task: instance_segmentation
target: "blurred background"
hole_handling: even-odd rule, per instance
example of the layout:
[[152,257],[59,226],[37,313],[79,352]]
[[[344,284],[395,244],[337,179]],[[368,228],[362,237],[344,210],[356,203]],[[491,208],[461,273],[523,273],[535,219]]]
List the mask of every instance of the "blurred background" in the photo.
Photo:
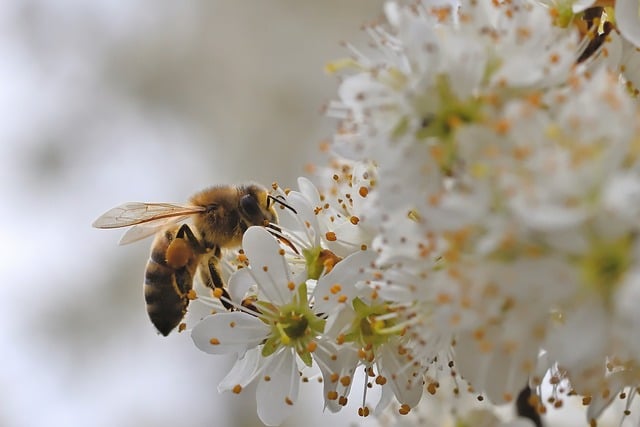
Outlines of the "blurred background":
[[[202,354],[192,344],[188,334],[157,335],[147,318],[142,290],[142,277],[151,240],[118,248],[119,231],[94,230],[89,224],[102,212],[125,201],[185,201],[191,193],[213,184],[255,181],[295,187],[295,179],[318,154],[318,141],[331,135],[335,124],[321,115],[322,104],[335,97],[337,82],[322,72],[325,62],[348,54],[339,41],[365,41],[359,24],[380,15],[382,0],[273,1],[197,0],[186,2],[147,0],[3,0],[0,4],[0,216],[4,223],[0,248],[0,361],[0,426],[259,426],[252,389],[238,396],[218,395],[217,383],[230,367],[230,359]],[[302,401],[288,426],[307,426],[363,424],[352,410],[336,416],[323,414],[318,384],[302,387]]]

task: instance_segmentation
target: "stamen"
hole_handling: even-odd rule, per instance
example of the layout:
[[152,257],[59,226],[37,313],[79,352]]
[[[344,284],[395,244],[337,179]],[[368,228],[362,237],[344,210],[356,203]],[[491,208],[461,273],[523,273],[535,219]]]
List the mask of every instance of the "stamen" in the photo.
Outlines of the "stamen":
[[368,368],[364,367],[364,389],[362,401],[362,408],[366,408],[366,401],[368,377],[367,369]]
[[344,44],[346,48],[346,49],[350,51],[355,57],[355,59],[358,63],[364,67],[369,67],[372,65],[370,59],[352,44],[350,43],[346,43]]
[[280,339],[281,343],[285,345],[289,345],[291,341],[290,337],[287,335],[282,324],[280,323],[276,323],[276,325],[275,325],[278,330],[280,334]]

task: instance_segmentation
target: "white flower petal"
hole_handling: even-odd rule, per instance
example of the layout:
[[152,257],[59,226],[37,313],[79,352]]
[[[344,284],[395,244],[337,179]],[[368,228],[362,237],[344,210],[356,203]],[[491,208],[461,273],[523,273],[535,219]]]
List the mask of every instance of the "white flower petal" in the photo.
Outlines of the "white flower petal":
[[377,416],[381,415],[383,412],[391,403],[395,399],[395,395],[392,387],[384,387],[384,385],[381,389],[380,397],[374,408],[374,415]]
[[364,116],[368,109],[378,107],[391,106],[397,103],[396,97],[399,95],[390,88],[377,80],[372,76],[368,74],[359,74],[345,78],[339,89],[339,96],[343,103]]
[[638,309],[638,301],[640,301],[640,269],[636,268],[631,271],[627,272],[624,282],[619,285],[620,287],[616,293],[614,299],[616,318],[616,328],[613,334],[619,337],[621,343],[625,343],[626,349],[631,352],[635,360],[640,360],[640,340],[637,339],[640,328],[640,312]]
[[189,303],[188,310],[183,320],[186,325],[186,330],[190,330],[205,318],[210,315],[214,313],[222,312],[223,313],[227,311],[220,303],[218,307],[214,307],[208,302],[204,302],[200,299],[197,299]]
[[370,238],[365,231],[361,222],[357,225],[352,224],[349,220],[343,219],[342,223],[332,227],[332,230],[335,234],[338,240],[334,241],[325,241],[327,248],[340,257],[345,257],[354,252],[354,243],[365,244],[368,246]]
[[635,223],[640,215],[640,177],[633,173],[620,173],[610,179],[603,191],[603,204],[605,209],[609,212],[631,223]]
[[325,327],[325,336],[336,337],[345,332],[352,326],[355,319],[355,313],[350,304],[343,309],[341,307],[335,312],[329,313],[325,313],[327,316]]
[[534,229],[544,231],[555,231],[559,229],[573,227],[584,221],[588,216],[588,212],[584,209],[573,207],[560,206],[559,204],[546,204],[533,205],[520,198],[514,198],[511,205],[514,213],[523,224]]
[[606,380],[609,393],[595,393],[592,397],[591,401],[587,410],[587,420],[597,420],[607,407],[615,400],[619,397],[619,393],[625,386],[630,385],[627,383],[629,374],[624,371],[616,372],[609,375]]
[[608,34],[603,45],[599,51],[598,61],[602,62],[607,68],[614,70],[624,68],[623,73],[624,75],[627,70],[637,74],[637,70],[628,70],[628,67],[623,66],[622,64],[625,59],[625,51],[626,47],[631,47],[634,51],[636,46],[634,46],[623,38],[615,29]]
[[389,381],[397,400],[401,403],[414,407],[418,404],[423,392],[423,384],[422,377],[416,370],[422,369],[417,367],[409,360],[406,357],[399,354],[397,346],[387,343],[382,349],[381,353],[378,357],[378,364],[381,372]]
[[289,270],[284,258],[280,253],[281,249],[276,239],[263,227],[258,227],[254,226],[249,228],[244,234],[243,239],[243,248],[249,260],[251,273],[258,285],[260,294],[264,294],[267,300],[279,305],[283,305],[290,300],[291,291],[287,286],[290,280],[291,280]]
[[436,207],[430,207],[428,203],[421,207],[420,214],[428,219],[432,228],[441,229],[459,229],[486,219],[488,211],[491,195],[479,186],[470,193],[465,194],[450,192],[444,194]]
[[314,212],[314,207],[306,197],[302,193],[291,191],[287,197],[287,202],[296,212],[297,227],[300,229],[300,233],[306,235],[306,240],[313,247],[320,245],[320,237],[317,233],[320,229],[317,217]]
[[243,388],[253,381],[255,377],[259,374],[264,367],[265,359],[261,356],[262,347],[256,347],[249,350],[240,358],[236,362],[229,372],[221,381],[218,386],[218,390],[220,393],[234,390],[238,386]]
[[257,346],[263,341],[270,331],[269,327],[257,318],[248,314],[239,312],[232,313],[219,313],[208,317],[204,319],[193,328],[191,335],[196,346],[203,351],[212,354],[243,353],[249,348]]
[[199,297],[192,301],[190,303],[183,321],[186,325],[186,330],[190,331],[196,325],[203,319],[208,316],[215,313],[222,313],[227,312],[227,310],[218,299],[210,297],[211,293],[211,289],[203,285],[200,280],[195,280],[193,288],[197,296],[206,296],[202,298]]
[[634,44],[635,46],[640,47],[640,6],[637,0],[616,0],[615,7],[615,17],[617,26],[624,38]]
[[[323,387],[325,407],[334,413],[339,411],[344,407],[338,402],[341,396],[348,397],[353,380],[353,376],[359,361],[357,350],[353,347],[347,346],[342,346],[337,349],[335,345],[325,342],[320,342],[313,355],[313,356],[321,371],[323,379]],[[333,399],[328,399],[329,393],[337,392],[337,398]],[[349,382],[342,382],[341,378],[349,377]]]
[[300,379],[294,352],[287,348],[280,352],[270,356],[264,369],[264,376],[260,377],[256,391],[257,407],[258,416],[262,422],[269,426],[273,426],[280,425],[291,413],[298,396],[298,390]]
[[257,285],[252,275],[248,268],[243,268],[238,270],[232,274],[228,282],[228,288],[229,294],[232,300],[238,302],[242,301],[246,294],[252,286]]
[[374,251],[359,251],[350,255],[335,265],[333,269],[327,274],[319,279],[314,291],[314,298],[315,302],[314,311],[317,313],[329,313],[337,306],[343,306],[351,301],[358,293],[357,283],[372,277],[370,270],[370,265],[375,259],[377,255]]
[[309,202],[312,205],[320,205],[321,201],[319,192],[315,185],[308,179],[304,177],[299,177],[297,181],[300,192]]
[[570,367],[576,372],[603,364],[604,358],[607,352],[607,341],[609,322],[605,309],[598,301],[588,300],[583,302],[572,312],[566,313],[564,323],[551,333],[545,346],[551,358],[555,360],[563,367]]
[[[623,40],[622,45],[622,58],[620,66],[623,70],[623,75],[626,80],[631,83],[634,89],[640,88],[640,51],[631,43]],[[615,37],[620,38],[618,35],[612,35]]]
[[391,25],[395,27],[399,26],[400,20],[400,16],[401,12],[398,4],[392,1],[384,2],[384,13],[387,20]]
[[452,31],[445,37],[440,37],[440,48],[448,53],[441,57],[442,62],[440,66],[444,72],[448,73],[452,82],[457,82],[451,87],[459,99],[466,99],[472,94],[474,89],[478,87],[482,79],[488,58],[486,46],[478,39],[473,39],[466,35],[458,34]]

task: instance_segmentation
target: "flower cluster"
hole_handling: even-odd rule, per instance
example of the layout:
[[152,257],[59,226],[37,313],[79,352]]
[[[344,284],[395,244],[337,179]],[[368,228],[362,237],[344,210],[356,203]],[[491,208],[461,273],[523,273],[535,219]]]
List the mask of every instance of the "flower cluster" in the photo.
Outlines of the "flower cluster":
[[[431,0],[386,3],[386,22],[367,27],[373,43],[367,52],[350,46],[353,57],[328,64],[329,71],[340,75],[339,99],[329,106],[329,114],[341,120],[332,147],[336,157],[315,184],[300,177],[297,191],[274,189],[282,205],[279,226],[249,228],[243,237],[245,264],[231,275],[228,285],[234,311],[217,313],[203,319],[191,332],[197,346],[208,353],[237,353],[238,361],[218,389],[239,392],[251,382],[257,382],[258,415],[268,426],[282,423],[296,402],[302,369],[318,367],[324,382],[324,407],[335,413],[347,404],[355,371],[361,369],[367,378],[359,413],[365,417],[372,410],[381,414],[393,402],[397,413],[406,415],[424,399],[437,395],[442,415],[432,413],[427,425],[441,425],[438,420],[467,425],[527,425],[529,420],[504,418],[489,405],[464,411],[463,396],[498,404],[515,402],[520,392],[530,386],[534,393],[527,401],[539,414],[561,406],[567,395],[582,396],[592,426],[617,395],[629,400],[619,417],[627,417],[640,379],[640,236],[640,126],[636,96],[640,70],[638,5],[630,0],[603,5],[591,2],[552,1]],[[382,389],[379,403],[370,409],[365,393],[370,386]]]

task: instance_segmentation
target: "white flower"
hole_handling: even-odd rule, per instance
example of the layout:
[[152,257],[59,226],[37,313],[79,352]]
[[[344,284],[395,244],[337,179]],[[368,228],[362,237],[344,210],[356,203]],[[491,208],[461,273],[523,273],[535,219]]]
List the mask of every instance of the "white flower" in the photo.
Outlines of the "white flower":
[[[284,247],[292,264],[306,265],[308,276],[316,281],[324,271],[328,273],[336,262],[352,253],[367,249],[370,245],[371,237],[354,210],[362,211],[361,206],[369,190],[360,174],[370,179],[367,174],[358,169],[359,179],[348,170],[348,183],[332,188],[327,194],[321,193],[310,180],[302,177],[298,179],[299,191],[288,191],[280,195],[283,202],[291,208],[283,210],[280,216],[281,231],[273,231],[286,243]],[[335,173],[332,182],[343,181]],[[338,190],[344,186],[349,191]]]
[[539,352],[545,338],[550,307],[568,293],[567,286],[571,271],[563,264],[552,258],[543,258],[534,260],[519,260],[512,262],[480,262],[476,265],[462,263],[456,267],[462,272],[457,281],[468,306],[465,318],[474,320],[471,324],[461,324],[456,339],[454,359],[459,372],[477,391],[485,393],[493,403],[511,402],[534,371]]
[[429,392],[424,394],[419,404],[408,413],[400,412],[393,405],[383,412],[380,417],[382,426],[415,427],[472,427],[533,427],[533,422],[514,416],[510,410],[504,406],[500,407],[495,406],[485,400],[478,400],[478,395],[465,389],[464,381],[447,369],[438,381],[436,387],[433,382],[429,387]]
[[[237,304],[239,311],[215,314],[204,319],[193,328],[192,336],[199,349],[212,354],[236,353],[239,358],[235,366],[219,386],[219,390],[239,392],[251,382],[258,381],[258,413],[262,421],[269,425],[276,425],[286,418],[296,400],[299,380],[298,365],[311,366],[315,360],[323,374],[325,406],[333,412],[340,410],[346,403],[352,377],[361,360],[357,347],[341,343],[338,335],[345,324],[350,325],[355,321],[353,316],[339,316],[344,307],[350,307],[360,292],[367,292],[364,282],[371,278],[371,264],[375,257],[375,252],[358,250],[328,269],[321,270],[319,279],[308,278],[304,271],[296,267],[295,272],[287,264],[295,260],[284,251],[292,242],[303,243],[304,239],[293,238],[294,231],[282,228],[278,235],[291,237],[287,243],[279,242],[263,227],[252,227],[244,233],[243,247],[250,265],[233,274],[229,282],[230,293],[235,301],[241,301],[249,294],[249,303]],[[285,202],[303,216],[307,208],[303,200],[290,194]],[[313,291],[307,292],[307,285],[316,283]],[[313,227],[306,227],[310,237],[314,235]],[[333,332],[324,331],[331,328]]]
[[[395,140],[404,135],[429,143],[429,138],[437,137],[445,140],[467,124],[485,120],[491,116],[495,98],[512,97],[519,90],[543,89],[566,81],[577,56],[577,32],[555,28],[546,10],[526,2],[463,2],[458,9],[443,4],[435,5],[425,1],[413,6],[387,6],[392,28],[388,31],[375,26],[370,32],[379,49],[369,57],[356,51],[356,63],[352,67],[359,72],[345,78],[339,90],[341,102],[332,104],[331,113],[344,119],[341,132],[334,141],[337,153],[346,154],[358,160],[368,159],[381,162],[385,153],[377,153],[376,140]],[[440,141],[440,150],[444,152],[439,161],[444,169],[453,167],[447,141]]]
[[616,0],[615,5],[615,16],[617,25],[624,38],[626,39],[637,47],[640,46],[640,6],[636,0]]
[[[331,251],[340,257],[344,257],[357,250],[370,245],[372,236],[369,234],[366,223],[366,199],[368,194],[372,189],[372,182],[375,178],[373,169],[361,163],[350,164],[345,162],[336,166],[331,177],[331,185],[321,193],[311,181],[302,177],[298,179],[299,193],[292,191],[286,196],[295,200],[294,205],[303,204],[308,205],[303,210],[306,215],[300,216],[299,223],[303,224],[310,222],[315,232],[316,246],[321,246]],[[315,219],[309,218],[312,212]],[[305,200],[298,200],[301,196]]]
[[[336,341],[341,345],[357,349],[358,363],[364,366],[368,375],[375,378],[375,384],[383,388],[383,395],[390,391],[400,403],[410,408],[417,404],[423,391],[423,382],[420,374],[424,369],[419,360],[415,360],[408,346],[408,338],[405,334],[406,325],[400,312],[402,308],[378,298],[372,300],[371,295],[376,293],[369,291],[369,297],[363,295],[354,299],[350,307],[345,307],[340,313],[341,320],[334,323],[331,333],[337,335]],[[378,405],[384,405],[389,402],[382,398]],[[363,392],[363,401],[366,397],[366,388]],[[363,402],[363,410],[367,405]]]
[[622,76],[626,82],[626,85],[630,93],[637,97],[639,93],[640,83],[640,49],[635,45],[629,42],[621,41],[621,54],[622,58],[620,59],[619,68],[621,71]]
[[606,372],[613,372],[611,366],[617,365],[627,368],[636,366],[640,360],[640,350],[637,329],[640,324],[635,304],[640,293],[640,243],[627,236],[609,242],[594,241],[588,252],[583,255],[576,266],[582,279],[571,297],[561,302],[561,321],[554,325],[544,346],[552,357],[568,372],[573,388],[580,393],[596,395],[609,385]]
[[321,344],[319,339],[324,329],[324,320],[318,317],[309,305],[304,274],[292,275],[278,242],[262,227],[251,227],[244,234],[243,247],[251,265],[237,272],[230,280],[229,287],[241,286],[244,290],[248,277],[252,278],[257,288],[257,300],[252,301],[253,308],[239,312],[219,313],[206,318],[193,328],[192,336],[197,348],[212,354],[237,353],[240,358],[220,387],[221,392],[228,389],[238,392],[250,382],[258,380],[257,392],[258,414],[265,424],[278,425],[288,416],[297,399],[299,381],[298,360],[308,366],[312,366],[312,352]]
[[[376,377],[374,383],[382,388],[384,395],[393,396],[408,408],[416,405],[422,393],[421,366],[407,349],[408,342],[404,335],[409,321],[405,321],[402,304],[396,305],[381,296],[385,293],[376,283],[380,273],[373,264],[377,254],[371,251],[359,251],[350,255],[335,265],[331,271],[319,279],[313,294],[314,309],[328,316],[325,333],[326,337],[338,344],[336,359],[340,359],[342,370],[347,370],[350,379],[357,366],[363,365],[368,376]],[[321,366],[325,380],[325,392],[329,382],[345,375],[336,365],[336,360],[332,359],[326,367]],[[349,392],[350,381],[340,387],[328,391],[325,397],[341,398]],[[362,393],[363,403],[360,411],[367,412],[366,385]],[[333,412],[335,406],[334,402],[325,402]],[[382,398],[377,406],[386,405],[388,401]]]
[[321,277],[318,281],[313,293],[314,309],[322,313],[329,314],[346,307],[350,306],[353,300],[360,295],[364,293],[370,293],[372,290],[364,283],[373,279],[373,274],[371,271],[371,266],[376,257],[376,253],[372,251],[364,251],[360,250],[350,255],[335,265],[331,271]]

